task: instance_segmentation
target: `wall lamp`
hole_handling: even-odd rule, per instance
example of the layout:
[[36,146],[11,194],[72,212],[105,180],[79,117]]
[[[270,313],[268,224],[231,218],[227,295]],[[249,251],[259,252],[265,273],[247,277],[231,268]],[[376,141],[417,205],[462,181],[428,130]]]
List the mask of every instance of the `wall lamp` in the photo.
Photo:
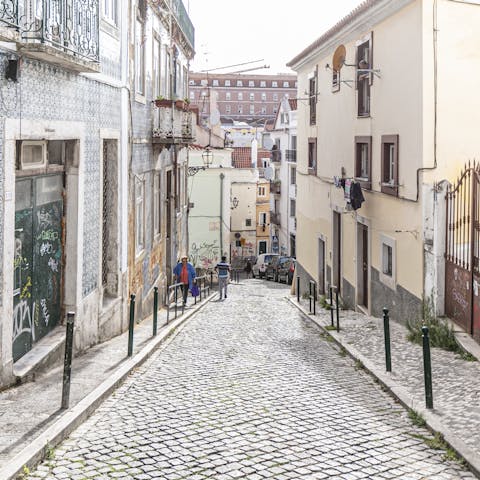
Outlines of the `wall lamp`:
[[204,164],[203,166],[189,166],[188,169],[188,176],[192,176],[196,175],[199,171],[208,169],[211,165],[213,162],[213,153],[208,144],[205,149],[202,153],[202,160]]

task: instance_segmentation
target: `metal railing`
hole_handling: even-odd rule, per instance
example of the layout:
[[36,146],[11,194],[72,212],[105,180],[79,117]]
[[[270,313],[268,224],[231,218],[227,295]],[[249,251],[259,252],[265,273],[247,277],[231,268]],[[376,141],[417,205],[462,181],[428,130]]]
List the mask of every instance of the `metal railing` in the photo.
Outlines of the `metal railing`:
[[271,161],[274,162],[281,162],[282,156],[282,152],[279,150],[272,150],[271,153]]
[[186,9],[182,1],[183,0],[172,0],[172,6],[174,13],[176,19],[183,33],[193,49],[194,49],[194,27],[189,17]]
[[[199,299],[201,302],[202,298],[206,298],[209,293],[211,288],[209,276],[207,274],[200,276],[196,277],[196,283],[199,289]],[[197,300],[197,297],[194,297],[195,299],[194,303],[196,304]]]
[[2,0],[0,7],[0,27],[2,23],[10,27],[17,29],[19,28],[19,17],[18,0]]
[[182,289],[183,285],[182,283],[176,283],[169,286],[166,294],[166,298],[165,303],[167,310],[167,324],[169,323],[170,313],[171,308],[173,308],[175,313],[175,319],[177,318],[178,312],[178,301],[179,297],[178,292],[180,289],[181,310],[183,315],[185,307],[183,303],[183,293]]
[[153,139],[160,142],[171,143],[193,143],[193,116],[191,111],[180,110],[176,108],[173,109],[173,116],[172,113],[172,106],[161,106],[159,107],[154,107],[157,112],[154,112],[154,127],[152,133]]

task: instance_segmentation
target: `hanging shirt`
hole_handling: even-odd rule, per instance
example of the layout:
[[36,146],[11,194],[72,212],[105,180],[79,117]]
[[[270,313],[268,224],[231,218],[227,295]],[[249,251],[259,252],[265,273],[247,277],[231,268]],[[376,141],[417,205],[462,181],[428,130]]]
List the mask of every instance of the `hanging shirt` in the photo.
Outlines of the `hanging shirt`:
[[352,184],[351,193],[351,204],[354,210],[356,210],[360,208],[362,203],[364,202],[364,198],[361,187],[360,183],[356,182]]
[[350,179],[346,179],[345,181],[344,198],[348,201],[346,202],[350,202],[351,196],[351,192],[352,180]]

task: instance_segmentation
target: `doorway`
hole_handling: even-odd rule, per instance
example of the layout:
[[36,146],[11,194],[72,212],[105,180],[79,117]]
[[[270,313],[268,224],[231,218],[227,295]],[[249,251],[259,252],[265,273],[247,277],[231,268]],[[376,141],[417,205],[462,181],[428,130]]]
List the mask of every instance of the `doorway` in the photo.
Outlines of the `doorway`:
[[325,294],[325,241],[319,237],[318,244],[318,294],[323,295]]
[[358,289],[358,304],[368,309],[369,305],[368,297],[369,295],[369,269],[368,236],[369,238],[368,226],[359,223],[357,229],[358,267],[357,273]]

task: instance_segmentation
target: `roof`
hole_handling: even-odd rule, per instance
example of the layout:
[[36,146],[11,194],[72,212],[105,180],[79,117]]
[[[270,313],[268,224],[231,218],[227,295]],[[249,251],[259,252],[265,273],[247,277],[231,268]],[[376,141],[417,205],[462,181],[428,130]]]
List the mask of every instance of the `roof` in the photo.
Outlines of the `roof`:
[[291,110],[297,110],[297,99],[288,99],[288,100]]
[[[234,147],[232,154],[232,163],[235,168],[252,168],[252,162],[251,147]],[[270,158],[271,152],[267,150],[259,148],[257,152],[257,167],[262,167],[263,165],[260,159],[266,158]]]
[[315,41],[286,64],[290,67],[300,61],[309,54],[316,49],[346,26],[355,20],[355,19],[375,5],[384,0],[366,0],[358,6],[338,22]]

